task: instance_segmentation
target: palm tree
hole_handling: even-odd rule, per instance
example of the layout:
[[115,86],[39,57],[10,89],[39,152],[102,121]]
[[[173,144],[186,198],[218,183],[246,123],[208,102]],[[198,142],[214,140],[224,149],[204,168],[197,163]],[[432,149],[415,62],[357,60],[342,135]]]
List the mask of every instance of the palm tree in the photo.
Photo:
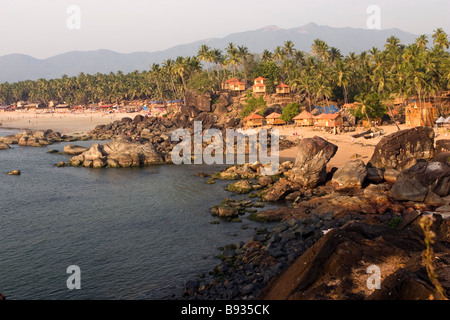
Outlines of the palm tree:
[[261,56],[261,60],[266,62],[274,60],[273,59],[273,55],[269,50],[265,49],[262,54]]
[[443,49],[448,49],[449,47],[449,42],[447,34],[444,32],[442,28],[438,28],[437,30],[434,30],[434,32],[432,36],[433,38],[433,42],[436,47]]
[[281,64],[283,60],[284,60],[286,56],[286,52],[285,51],[281,46],[277,46],[277,47],[274,52],[273,57],[274,60]]
[[184,91],[184,95],[187,91],[187,86],[185,78],[185,76],[187,72],[189,67],[187,59],[181,56],[178,56],[175,60],[173,67],[174,72],[179,75],[180,79],[181,78],[182,84]]
[[426,51],[428,42],[427,36],[425,35],[420,35],[415,41],[417,45],[422,51]]
[[348,65],[344,61],[340,60],[335,64],[334,74],[336,78],[336,81],[337,85],[343,89],[344,101],[346,105],[348,102],[348,91],[347,89],[350,84],[351,80],[352,73],[351,70]]
[[295,48],[294,50],[294,45],[292,41],[288,40],[289,41],[285,41],[284,46],[285,55],[289,58],[291,58],[294,54]]
[[208,77],[210,77],[208,66],[208,62],[210,62],[211,58],[211,53],[210,48],[206,45],[202,45],[200,49],[198,51],[197,55],[201,62],[205,63],[205,67],[208,74]]
[[328,61],[329,56],[329,52],[328,50],[329,48],[327,44],[323,41],[319,39],[315,39],[311,48],[311,53],[317,56],[320,60],[324,61]]

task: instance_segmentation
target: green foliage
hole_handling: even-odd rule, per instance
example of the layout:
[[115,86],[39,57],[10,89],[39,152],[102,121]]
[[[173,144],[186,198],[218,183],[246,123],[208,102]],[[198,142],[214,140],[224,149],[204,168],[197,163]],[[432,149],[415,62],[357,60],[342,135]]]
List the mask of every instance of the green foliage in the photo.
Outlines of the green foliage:
[[379,93],[373,92],[368,94],[360,94],[355,97],[355,100],[359,103],[359,107],[354,109],[352,112],[355,117],[361,118],[366,117],[366,115],[370,118],[379,118],[387,113],[387,107],[382,103],[382,99]]
[[266,103],[262,96],[258,97],[259,98],[252,97],[246,100],[247,103],[246,106],[243,108],[240,114],[241,118],[245,118],[246,117],[257,110],[259,108],[261,113],[265,111],[267,107]]
[[388,223],[388,227],[393,228],[391,229],[396,229],[401,222],[402,220],[402,218],[397,216],[395,217]]
[[294,102],[289,104],[285,107],[282,110],[281,119],[287,122],[293,120],[291,119],[300,113],[300,106],[299,104]]
[[187,85],[188,89],[194,90],[203,93],[205,93],[209,91],[214,87],[216,83],[213,79],[208,76],[207,72],[200,72],[196,74],[188,81]]
[[263,77],[267,79],[266,86],[266,91],[269,95],[275,92],[275,86],[274,84],[278,81],[280,73],[280,69],[276,64],[275,62],[271,61],[263,61],[258,64],[252,71],[252,77],[255,78],[259,77],[259,76]]

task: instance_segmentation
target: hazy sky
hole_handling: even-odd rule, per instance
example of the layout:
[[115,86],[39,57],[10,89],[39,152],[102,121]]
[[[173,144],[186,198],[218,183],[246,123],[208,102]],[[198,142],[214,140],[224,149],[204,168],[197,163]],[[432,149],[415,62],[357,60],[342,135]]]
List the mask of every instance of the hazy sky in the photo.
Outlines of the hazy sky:
[[[366,11],[370,5],[380,6],[381,29],[396,28],[416,34],[432,33],[436,28],[441,27],[450,35],[450,0],[317,0],[177,0],[8,0],[0,0],[0,56],[12,53],[23,53],[39,58],[44,58],[72,50],[85,50],[108,49],[124,53],[139,51],[154,51],[166,49],[175,45],[216,37],[222,37],[232,33],[257,29],[270,25],[275,25],[281,28],[292,28],[301,26],[310,22],[337,27],[367,28],[366,22],[370,15]],[[81,11],[79,16],[67,11],[70,5],[76,5]],[[69,29],[67,25],[68,20],[71,27],[77,26],[78,20],[80,29]]]

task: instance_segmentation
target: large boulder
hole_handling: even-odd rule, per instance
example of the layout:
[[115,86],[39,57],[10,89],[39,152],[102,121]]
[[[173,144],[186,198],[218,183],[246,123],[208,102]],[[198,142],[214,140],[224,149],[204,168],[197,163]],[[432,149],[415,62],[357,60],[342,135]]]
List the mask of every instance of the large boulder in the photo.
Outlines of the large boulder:
[[289,193],[292,193],[294,189],[292,185],[288,180],[284,178],[280,178],[273,186],[269,188],[262,198],[265,201],[269,202],[273,202],[281,200],[286,197]]
[[325,182],[327,175],[326,166],[330,159],[336,154],[338,147],[322,138],[316,136],[312,138],[307,138],[300,140],[295,162],[293,168],[284,174],[291,180],[299,183],[304,187],[313,188],[322,183]]
[[367,174],[366,166],[362,160],[358,159],[356,160],[350,161],[336,171],[333,176],[332,181],[333,186],[338,190],[357,189],[361,189]]
[[434,158],[434,139],[435,135],[433,129],[429,127],[416,127],[416,128],[401,130],[382,138],[376,146],[373,154],[368,163],[369,166],[379,168],[393,168],[401,171],[414,165],[419,159],[428,160]]
[[[431,295],[437,296],[437,291],[427,276],[425,268],[421,262],[424,248],[422,232],[411,227],[404,230],[395,230],[387,226],[366,224],[361,222],[350,222],[338,229],[334,229],[324,235],[311,247],[280,274],[274,277],[258,295],[257,300],[313,300],[324,299],[345,300],[386,299],[424,300],[429,299]],[[370,267],[373,265],[377,266],[381,276],[380,281],[380,289],[376,290],[368,286],[374,271]],[[440,244],[435,244],[444,251],[436,261],[438,268],[446,268],[446,261],[448,254],[448,249]],[[449,272],[439,272],[439,280],[445,291],[449,290]],[[436,223],[436,228],[442,229],[445,222],[441,220]]]
[[85,152],[72,158],[68,163],[74,166],[81,166],[98,168],[107,166],[110,167],[132,167],[145,166],[153,164],[159,164],[164,162],[164,160],[151,143],[142,143],[128,140],[124,138],[119,138],[103,145],[95,144]]
[[208,93],[200,93],[196,91],[190,90],[188,90],[185,95],[185,102],[186,106],[190,107],[195,106],[198,110],[206,112],[211,112],[211,95]]
[[426,188],[430,190],[436,194],[442,197],[449,195],[450,191],[450,166],[444,163],[435,161],[429,162],[421,161],[412,167],[406,170],[402,171],[399,175],[397,179],[397,183],[404,181],[416,181]]

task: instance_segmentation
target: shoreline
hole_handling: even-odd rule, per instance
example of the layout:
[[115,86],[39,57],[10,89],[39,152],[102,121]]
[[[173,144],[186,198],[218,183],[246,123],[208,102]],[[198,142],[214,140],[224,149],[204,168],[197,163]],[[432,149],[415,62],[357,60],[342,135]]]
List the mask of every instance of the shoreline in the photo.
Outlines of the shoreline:
[[[106,113],[60,113],[46,114],[30,112],[5,112],[0,114],[0,129],[13,130],[46,130],[50,129],[63,135],[80,136],[85,135],[97,126],[111,123],[124,117],[133,118],[138,115],[144,115],[144,112],[124,113],[116,113],[112,114]],[[338,146],[337,154],[329,161],[328,168],[340,167],[348,161],[356,159],[362,159],[366,164],[369,160],[377,143],[385,136],[397,131],[396,125],[382,126],[378,127],[384,131],[383,135],[370,139],[360,138],[352,139],[351,135],[365,130],[364,128],[357,128],[357,131],[338,134],[333,134],[313,128],[297,127],[289,125],[281,127],[274,127],[274,129],[279,129],[279,135],[290,141],[295,143],[304,138],[310,138],[317,135],[330,142]],[[280,162],[287,161],[295,161],[297,147],[296,145],[291,148],[280,150],[279,155]],[[435,140],[448,138],[448,133],[441,133],[439,129],[435,130]],[[400,125],[400,129],[408,129],[412,127],[404,125]]]

